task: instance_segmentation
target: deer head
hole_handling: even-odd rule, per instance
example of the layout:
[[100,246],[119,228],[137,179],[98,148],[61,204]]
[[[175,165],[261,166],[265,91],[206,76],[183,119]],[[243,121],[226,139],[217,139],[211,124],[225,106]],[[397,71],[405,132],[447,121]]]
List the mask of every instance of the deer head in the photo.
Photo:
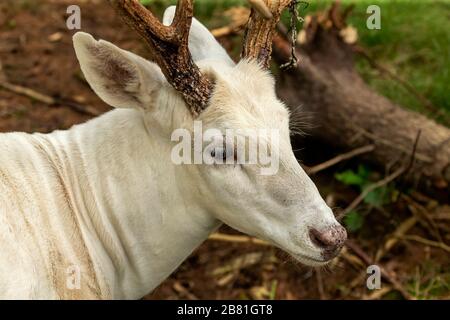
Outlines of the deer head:
[[[86,78],[96,93],[107,103],[116,108],[133,108],[141,110],[143,119],[152,130],[161,130],[161,138],[168,147],[172,148],[174,144],[169,134],[180,127],[193,133],[196,121],[202,122],[202,130],[215,129],[209,139],[210,150],[202,154],[213,159],[227,160],[231,157],[233,161],[220,165],[215,164],[179,165],[177,169],[180,184],[187,185],[199,203],[203,204],[214,217],[245,233],[256,236],[271,242],[286,251],[305,264],[318,265],[325,263],[339,252],[346,238],[346,231],[336,220],[331,210],[322,199],[316,187],[301,167],[295,157],[290,143],[289,112],[285,105],[276,97],[274,80],[268,71],[273,33],[282,11],[291,0],[269,0],[251,1],[255,5],[252,10],[245,35],[241,61],[236,64],[205,27],[193,17],[193,4],[191,0],[179,0],[178,5],[167,9],[162,23],[136,0],[109,0],[117,11],[145,40],[149,46],[153,63],[102,40],[98,41],[88,34],[78,32],[74,37],[75,50]],[[236,146],[225,138],[227,129],[250,129],[272,129],[279,133],[277,145],[268,147],[272,156],[276,155],[279,160],[279,168],[274,175],[261,175],[261,163],[246,164],[237,162]],[[247,141],[256,137],[243,137],[238,134],[235,138]],[[262,139],[262,144],[270,142],[266,139]]]

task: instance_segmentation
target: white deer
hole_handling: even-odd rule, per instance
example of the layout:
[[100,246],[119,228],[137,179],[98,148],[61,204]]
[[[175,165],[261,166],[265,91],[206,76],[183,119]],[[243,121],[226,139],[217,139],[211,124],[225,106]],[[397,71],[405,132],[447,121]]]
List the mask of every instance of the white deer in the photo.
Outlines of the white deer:
[[[297,162],[290,145],[288,109],[276,98],[273,78],[262,66],[267,65],[270,53],[257,56],[247,53],[244,60],[235,64],[206,28],[194,19],[190,29],[189,46],[193,61],[187,47],[192,11],[192,1],[180,0],[176,11],[173,6],[166,11],[163,26],[135,0],[123,0],[111,2],[147,39],[157,65],[102,40],[97,41],[87,33],[77,33],[73,38],[75,50],[85,77],[99,97],[116,109],[69,130],[43,134],[6,133],[0,135],[0,298],[44,299],[137,299],[149,293],[176,269],[189,254],[223,223],[250,235],[266,240],[284,250],[304,264],[321,266],[337,255],[346,237],[345,229],[337,222],[331,210],[322,199],[316,187]],[[170,134],[177,128],[192,129],[194,120],[202,121],[204,129],[275,128],[280,131],[279,169],[276,175],[260,175],[259,165],[176,165],[171,160],[172,143]],[[249,52],[256,52],[249,46],[256,31],[249,29],[244,47]],[[227,146],[217,150],[210,157],[223,157],[228,153]],[[250,19],[264,19],[254,12]]]

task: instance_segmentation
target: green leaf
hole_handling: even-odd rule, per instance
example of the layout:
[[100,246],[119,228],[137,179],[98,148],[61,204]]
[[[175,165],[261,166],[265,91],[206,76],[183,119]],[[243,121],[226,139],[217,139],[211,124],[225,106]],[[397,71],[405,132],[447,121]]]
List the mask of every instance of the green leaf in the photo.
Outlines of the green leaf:
[[391,188],[387,186],[383,186],[383,187],[378,188],[368,193],[364,200],[365,203],[378,207],[380,207],[391,202]]
[[365,179],[353,171],[351,170],[346,170],[346,171],[339,173],[335,173],[335,178],[346,185],[353,185],[362,187],[366,182]]
[[362,226],[364,222],[364,217],[359,213],[355,211],[351,211],[346,215],[344,219],[344,223],[349,231],[352,232],[358,231]]
[[140,0],[140,3],[145,6],[146,6],[150,5],[153,1],[154,0]]
[[358,176],[359,176],[367,182],[370,174],[370,170],[365,166],[361,164],[358,166],[358,170],[357,172]]

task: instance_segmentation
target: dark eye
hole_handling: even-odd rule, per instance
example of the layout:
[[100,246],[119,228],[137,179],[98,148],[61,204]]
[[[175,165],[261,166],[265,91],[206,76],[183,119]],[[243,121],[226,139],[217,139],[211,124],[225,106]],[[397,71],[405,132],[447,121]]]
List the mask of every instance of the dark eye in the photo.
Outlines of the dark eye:
[[211,157],[215,159],[217,161],[221,161],[225,162],[227,157],[226,150],[226,148],[221,147],[217,147],[213,149],[212,149],[211,153]]
[[213,149],[212,149],[210,155],[211,153],[211,157],[215,159],[216,162],[221,163],[225,163],[226,161],[229,157],[231,158],[233,157],[233,153],[232,148],[221,147],[217,147]]

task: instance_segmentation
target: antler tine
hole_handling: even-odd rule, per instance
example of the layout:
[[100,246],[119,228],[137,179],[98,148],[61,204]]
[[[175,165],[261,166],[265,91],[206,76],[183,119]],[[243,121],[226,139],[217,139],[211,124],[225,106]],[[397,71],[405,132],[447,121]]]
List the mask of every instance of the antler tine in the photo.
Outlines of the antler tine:
[[260,63],[264,68],[269,68],[272,49],[272,43],[273,37],[277,23],[279,22],[282,11],[294,0],[247,0],[252,7],[250,17],[246,29],[244,37],[244,42],[241,54],[241,58],[253,59]]
[[272,19],[273,17],[272,13],[263,0],[247,0],[250,5],[261,14],[264,18],[268,19]]
[[197,116],[207,107],[212,90],[212,83],[203,75],[193,61],[188,46],[188,40],[193,14],[193,0],[179,0],[177,6],[175,16],[171,25],[167,26],[163,25],[152,13],[140,4],[138,0],[109,0],[111,4],[124,19],[128,25],[137,31],[144,39],[150,47],[150,52],[153,60],[158,64],[169,83],[178,91],[180,92],[194,117]]

